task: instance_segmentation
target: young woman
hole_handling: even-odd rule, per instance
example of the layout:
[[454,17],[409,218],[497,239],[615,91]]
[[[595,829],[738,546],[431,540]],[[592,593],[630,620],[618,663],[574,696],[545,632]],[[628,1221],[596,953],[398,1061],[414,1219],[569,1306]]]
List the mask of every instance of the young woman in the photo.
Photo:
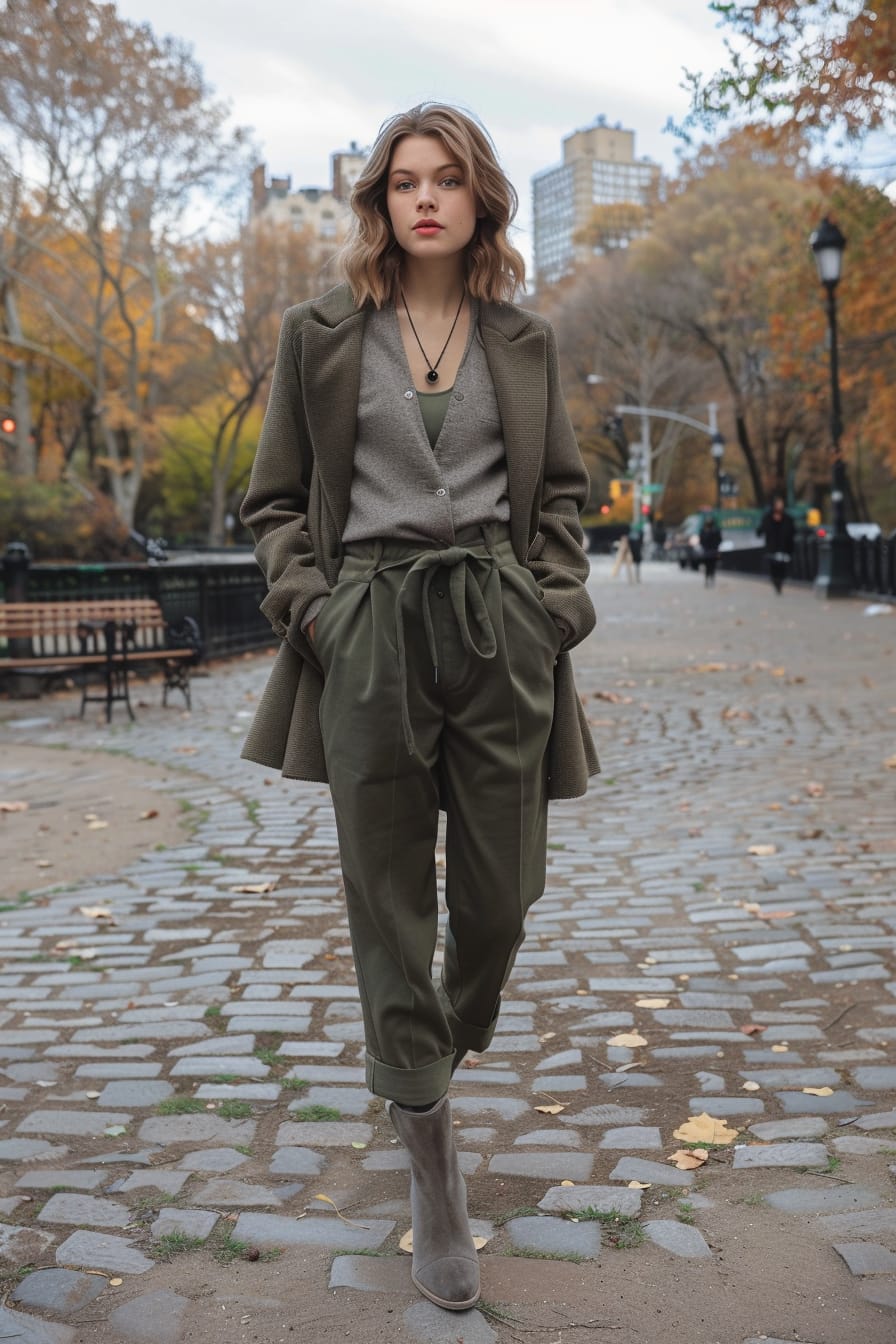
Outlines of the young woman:
[[[578,516],[589,485],[559,388],[555,337],[546,321],[507,302],[523,280],[523,261],[506,237],[517,199],[482,128],[464,112],[430,102],[386,122],[351,197],[356,226],[342,258],[347,282],[284,316],[268,410],[241,518],[252,529],[270,590],[261,607],[284,640],[243,753],[294,778],[329,781],[336,815],[351,935],[365,1026],[368,1086],[381,1097],[410,1156],[414,1283],[442,1308],[465,1309],[479,1298],[479,1277],[446,1097],[451,1077],[465,1052],[486,1050],[495,1029],[501,993],[524,935],[524,916],[545,886],[547,798],[580,796],[597,764],[566,652],[595,624]],[[431,979],[438,924],[435,851],[439,807],[447,813],[444,960],[438,984]]]

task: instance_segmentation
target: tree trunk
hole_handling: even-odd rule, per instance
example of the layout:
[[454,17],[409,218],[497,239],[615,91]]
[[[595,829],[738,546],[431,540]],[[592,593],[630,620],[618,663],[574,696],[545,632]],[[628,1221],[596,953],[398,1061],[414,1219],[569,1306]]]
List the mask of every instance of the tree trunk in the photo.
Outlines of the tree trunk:
[[[36,445],[32,430],[31,404],[27,378],[27,368],[24,361],[18,360],[12,363],[12,401],[11,410],[16,423],[14,438],[15,448],[13,470],[16,477],[35,477],[37,469]],[[5,289],[5,311],[7,332],[12,344],[20,346],[22,339],[22,330],[12,283],[8,282]]]

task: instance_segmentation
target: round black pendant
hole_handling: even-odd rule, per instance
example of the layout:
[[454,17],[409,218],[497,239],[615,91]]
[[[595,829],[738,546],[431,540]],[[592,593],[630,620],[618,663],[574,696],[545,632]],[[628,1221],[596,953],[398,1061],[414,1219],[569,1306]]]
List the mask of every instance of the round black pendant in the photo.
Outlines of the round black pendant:
[[437,383],[439,375],[435,369],[431,369],[426,375],[426,380],[431,384]]

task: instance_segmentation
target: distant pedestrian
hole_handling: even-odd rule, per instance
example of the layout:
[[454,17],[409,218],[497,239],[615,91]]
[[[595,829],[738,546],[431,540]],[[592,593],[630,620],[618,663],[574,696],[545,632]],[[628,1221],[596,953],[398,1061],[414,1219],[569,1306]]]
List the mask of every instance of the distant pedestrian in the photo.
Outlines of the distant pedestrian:
[[643,539],[640,531],[633,531],[629,534],[628,541],[629,550],[634,571],[635,582],[640,583],[641,579],[640,569],[643,555]]
[[653,558],[660,560],[665,559],[665,548],[667,537],[667,530],[665,524],[661,519],[657,519],[653,526]]
[[616,558],[611,573],[611,577],[617,577],[623,565],[625,566],[629,583],[634,581],[633,570],[632,553],[627,529],[619,538],[616,544]]
[[715,586],[715,577],[722,540],[722,534],[714,516],[710,514],[705,520],[699,534],[699,541],[705,573],[705,587]]
[[784,499],[780,496],[775,496],[771,506],[764,515],[757,529],[757,535],[764,537],[766,555],[770,577],[776,593],[780,595],[791,564],[795,533],[795,524],[793,518],[786,512]]

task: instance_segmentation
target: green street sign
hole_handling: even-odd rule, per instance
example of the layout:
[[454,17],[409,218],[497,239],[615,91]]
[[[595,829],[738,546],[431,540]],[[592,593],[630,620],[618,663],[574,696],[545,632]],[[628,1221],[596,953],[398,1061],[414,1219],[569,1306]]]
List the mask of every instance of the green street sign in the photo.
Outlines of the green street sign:
[[641,486],[641,494],[654,495],[658,496],[663,494],[665,485],[657,483],[649,483]]

